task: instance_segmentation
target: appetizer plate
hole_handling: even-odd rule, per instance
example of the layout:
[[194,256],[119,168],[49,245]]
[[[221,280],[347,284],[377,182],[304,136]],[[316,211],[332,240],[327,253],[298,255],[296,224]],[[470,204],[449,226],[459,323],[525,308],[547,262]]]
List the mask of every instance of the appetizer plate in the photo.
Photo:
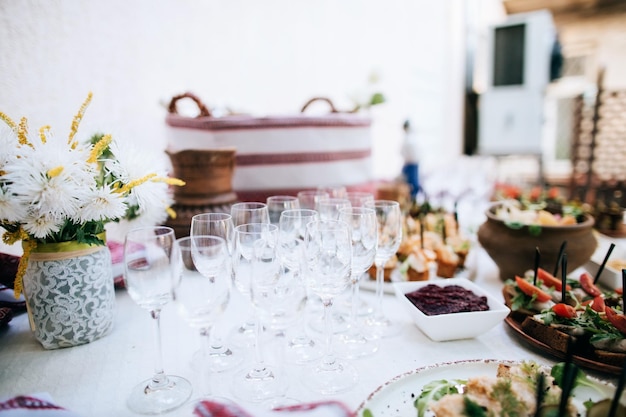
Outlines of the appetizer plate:
[[[484,360],[473,360],[443,363],[428,366],[416,369],[397,376],[376,389],[360,404],[356,411],[356,417],[364,417],[367,409],[372,417],[394,417],[417,416],[417,411],[413,404],[421,393],[423,387],[434,380],[447,379],[464,379],[481,376],[495,376],[499,363],[514,365],[520,362],[486,359]],[[614,390],[613,386],[598,380],[594,380],[604,396],[596,390],[586,387],[576,388],[573,393],[573,401],[584,416],[584,407],[581,403],[589,399],[596,401],[612,397]],[[429,417],[434,415],[426,413]]]
[[[522,323],[510,315],[505,319],[505,323],[509,326],[516,335],[533,347],[544,353],[563,360],[566,358],[566,354],[548,345],[526,333],[522,327]],[[621,371],[621,367],[610,364],[601,362],[589,356],[584,356],[575,354],[571,357],[573,362],[582,367],[589,369],[615,375],[619,375]]]
[[[383,287],[383,293],[392,295],[395,294],[394,283],[399,282],[410,282],[405,280],[397,269],[392,272],[391,278],[391,282],[384,282]],[[359,288],[364,290],[376,292],[376,281],[370,277],[366,272],[359,282]],[[471,280],[474,275],[472,270],[465,268],[457,271],[454,278],[464,278]],[[449,279],[436,276],[434,273],[430,276],[434,278],[424,282],[440,280],[441,279]]]
[[[476,337],[488,331],[506,318],[510,311],[508,307],[474,283],[464,278],[450,278],[416,282],[399,282],[393,283],[397,299],[404,305],[407,312],[412,318],[418,328],[432,340],[437,341],[455,340]],[[463,312],[428,316],[420,311],[404,294],[417,290],[429,284],[433,284],[443,287],[450,285],[457,285],[471,291],[478,296],[486,296],[489,307],[488,311]]]

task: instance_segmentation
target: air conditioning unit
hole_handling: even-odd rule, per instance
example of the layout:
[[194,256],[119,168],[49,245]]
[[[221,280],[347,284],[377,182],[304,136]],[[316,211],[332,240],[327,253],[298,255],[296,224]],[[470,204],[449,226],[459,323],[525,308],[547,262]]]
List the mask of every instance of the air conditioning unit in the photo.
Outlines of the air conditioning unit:
[[556,39],[556,32],[550,12],[544,10],[536,12],[510,15],[504,23],[490,27],[488,34],[487,90],[479,97],[479,131],[478,150],[479,154],[498,155],[525,154],[541,154],[544,98],[545,90],[550,81],[550,65]]

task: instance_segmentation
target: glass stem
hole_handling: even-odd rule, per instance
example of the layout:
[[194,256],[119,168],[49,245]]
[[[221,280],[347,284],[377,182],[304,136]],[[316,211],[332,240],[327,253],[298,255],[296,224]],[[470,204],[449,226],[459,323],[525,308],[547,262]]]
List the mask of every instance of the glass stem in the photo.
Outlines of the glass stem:
[[376,265],[376,312],[375,316],[379,318],[384,317],[383,310],[383,298],[384,276],[384,262]]
[[202,328],[200,332],[203,340],[203,350],[206,356],[202,361],[200,369],[201,377],[201,383],[204,390],[206,396],[210,396],[211,392],[210,378],[209,376],[211,369],[209,362],[208,357],[211,353],[212,346],[211,343],[211,326],[206,328]]
[[262,349],[261,342],[260,344],[262,327],[263,327],[260,316],[260,314],[256,314],[255,337],[254,346],[255,352],[255,359],[254,372],[257,374],[263,373],[266,371]]
[[352,284],[351,288],[352,292],[351,297],[352,297],[351,308],[351,322],[352,332],[354,333],[356,332],[358,311],[359,305],[359,283],[358,276],[353,275],[351,280]]
[[157,352],[155,360],[155,372],[149,385],[149,389],[158,389],[163,387],[167,385],[168,381],[163,369],[162,361],[162,343],[161,334],[160,319],[160,315],[161,309],[157,310],[151,310],[151,316],[154,321],[155,325],[155,333]]
[[336,364],[336,360],[333,353],[332,346],[332,337],[333,333],[332,324],[332,299],[323,299],[324,313],[323,318],[324,322],[325,344],[325,353],[321,365],[323,369],[328,370],[332,370]]

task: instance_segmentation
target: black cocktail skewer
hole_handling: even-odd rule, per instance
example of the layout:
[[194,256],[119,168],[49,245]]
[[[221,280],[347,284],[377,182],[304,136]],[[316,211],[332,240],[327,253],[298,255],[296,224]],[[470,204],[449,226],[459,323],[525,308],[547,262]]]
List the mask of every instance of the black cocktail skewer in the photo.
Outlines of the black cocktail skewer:
[[619,378],[614,397],[613,397],[608,417],[616,417],[617,410],[620,403],[621,395],[624,389],[624,386],[626,382],[626,363],[622,366],[622,370]]
[[623,292],[626,287],[626,269],[622,269],[622,311],[625,315],[626,313],[626,300],[624,296]]
[[561,288],[562,296],[562,302],[566,304],[566,290],[567,268],[567,254],[563,253],[561,261],[562,277],[562,290]]
[[538,247],[536,247],[535,254],[534,265],[534,269],[533,284],[536,285],[537,285],[538,268],[539,268],[540,260],[540,251]]
[[[560,402],[558,416],[564,416],[567,405],[568,398],[569,398],[573,388],[575,379],[578,372],[578,368],[576,364],[573,363],[573,340],[570,336],[568,340],[567,349],[561,388],[562,389]],[[564,260],[566,257],[564,253]]]
[[595,285],[598,281],[600,276],[603,271],[610,256],[612,252],[615,247],[615,243],[611,243],[609,248],[602,263],[599,268],[597,272],[594,281]]
[[567,246],[567,242],[568,241],[564,240],[561,245],[559,250],[554,269],[553,276],[557,277],[558,272],[562,257],[565,252],[565,250]]
[[420,213],[419,217],[420,227],[420,242],[421,248],[423,251],[424,247],[424,217],[423,213]]

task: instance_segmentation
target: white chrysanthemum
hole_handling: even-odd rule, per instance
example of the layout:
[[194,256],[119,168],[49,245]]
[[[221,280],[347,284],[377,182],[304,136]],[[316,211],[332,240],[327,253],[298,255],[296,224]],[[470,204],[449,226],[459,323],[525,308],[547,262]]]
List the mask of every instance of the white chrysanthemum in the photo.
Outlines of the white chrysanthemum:
[[[128,142],[118,142],[113,140],[109,148],[116,158],[111,161],[106,161],[106,169],[115,177],[121,180],[124,185],[141,179],[148,175],[153,174],[162,177],[166,176],[166,166],[163,155],[141,149]],[[137,206],[139,209],[137,213],[140,217],[142,224],[147,225],[161,224],[167,217],[166,209],[171,206],[173,202],[169,192],[169,187],[166,183],[149,181],[132,188],[127,198],[128,207]]]
[[26,215],[26,207],[20,204],[17,200],[4,186],[0,185],[0,221],[5,221],[9,223],[19,223]]
[[[8,163],[5,167],[5,180],[15,185],[10,189],[19,203],[28,206],[35,212],[34,216],[39,217],[48,214],[56,218],[68,218],[76,220],[78,211],[87,197],[87,193],[94,183],[95,170],[91,165],[86,163],[88,155],[84,149],[73,149],[65,143],[49,138],[46,143],[34,143],[34,148],[23,146],[19,149],[21,156]],[[54,175],[49,174],[54,171]]]
[[14,131],[4,124],[5,123],[0,122],[0,171],[3,171],[5,166],[8,162],[13,161],[17,156],[19,145],[18,139]]
[[94,221],[106,221],[113,220],[124,217],[127,209],[125,199],[121,194],[113,192],[108,185],[104,187],[92,190],[88,195],[87,201],[79,211],[79,216],[81,222]]
[[166,172],[164,164],[162,160],[162,155],[156,153],[149,149],[143,148],[139,148],[130,142],[120,142],[113,140],[109,147],[114,156],[114,160],[110,160],[105,162],[106,167],[113,175],[121,180],[125,184],[142,178],[149,174],[154,173],[158,176],[165,176]]
[[171,206],[172,202],[168,190],[168,185],[160,182],[151,182],[149,181],[132,189],[128,197],[129,205],[135,205],[139,207],[138,214],[142,220],[142,224],[149,225],[160,224],[166,220],[167,216],[166,209]]
[[50,214],[37,215],[33,213],[33,214],[26,216],[23,222],[23,228],[28,234],[36,238],[43,239],[52,234],[58,232],[63,224],[63,221]]

